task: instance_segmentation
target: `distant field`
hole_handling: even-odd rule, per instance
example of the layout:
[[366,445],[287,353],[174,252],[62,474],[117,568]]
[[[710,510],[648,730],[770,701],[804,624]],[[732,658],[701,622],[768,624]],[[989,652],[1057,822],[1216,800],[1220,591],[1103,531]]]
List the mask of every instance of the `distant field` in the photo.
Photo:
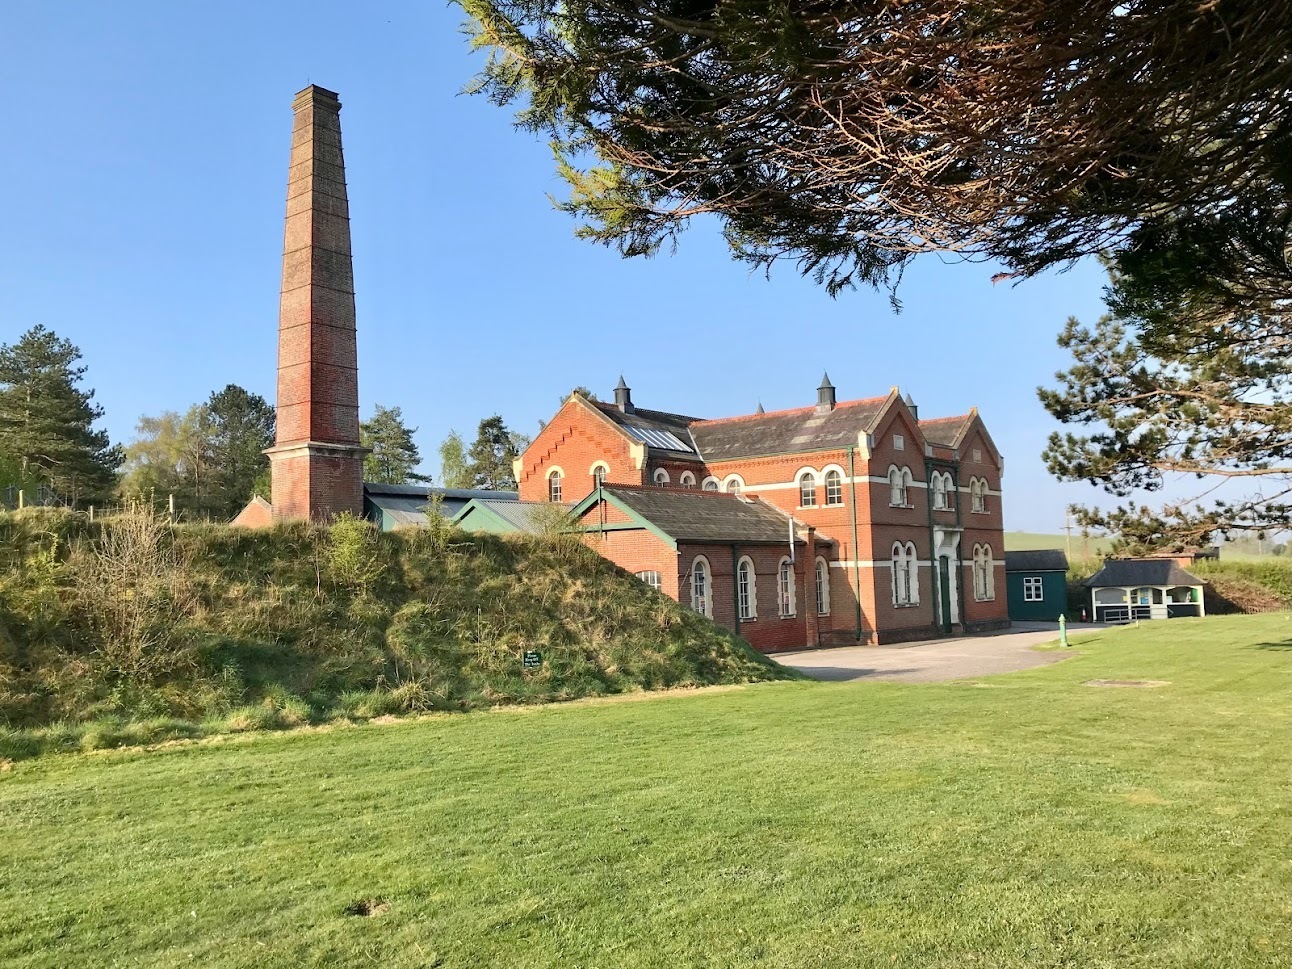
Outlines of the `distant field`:
[[[324,967],[815,967],[819,969],[1114,969],[1289,969],[1289,718],[1292,629],[1285,614],[1169,621],[1100,632],[1076,642],[1079,656],[1035,670],[953,684],[782,682],[644,699],[447,715],[418,720],[23,761],[0,773],[0,964],[10,969],[81,966]],[[1159,681],[1157,688],[1091,687],[1093,681]]]
[[[1004,535],[1005,551],[1017,551],[1037,549],[1055,549],[1068,550],[1068,540],[1066,535],[1058,534],[1033,533],[1018,531],[1005,531]],[[1111,542],[1105,537],[1092,537],[1085,539],[1075,533],[1071,540],[1071,558],[1076,559],[1103,557],[1110,549]]]

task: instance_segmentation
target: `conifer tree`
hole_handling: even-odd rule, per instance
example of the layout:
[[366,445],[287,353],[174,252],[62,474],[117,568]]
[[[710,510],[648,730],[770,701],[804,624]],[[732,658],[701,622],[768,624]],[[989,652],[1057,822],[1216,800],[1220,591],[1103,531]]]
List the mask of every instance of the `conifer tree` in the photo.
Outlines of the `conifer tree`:
[[17,463],[23,474],[32,476],[48,485],[61,500],[77,507],[104,500],[111,494],[123,456],[120,448],[112,445],[106,431],[94,427],[104,410],[93,401],[94,391],[81,386],[87,368],[77,364],[81,357],[80,349],[40,324],[23,334],[15,344],[0,346],[0,453]]
[[204,407],[209,429],[209,453],[213,470],[212,513],[222,517],[232,517],[251,499],[258,479],[268,467],[268,457],[262,452],[273,445],[276,419],[274,408],[262,397],[231,383],[222,390],[211,395]]
[[421,460],[419,451],[413,439],[416,429],[410,429],[404,424],[400,407],[388,408],[377,405],[371,419],[360,424],[362,446],[372,449],[365,459],[364,468],[365,480],[389,484],[407,484],[415,482],[429,482],[430,478],[415,471]]
[[468,454],[474,487],[489,490],[513,490],[518,486],[513,471],[513,462],[528,443],[527,439],[508,430],[500,415],[496,414],[479,422],[477,437]]

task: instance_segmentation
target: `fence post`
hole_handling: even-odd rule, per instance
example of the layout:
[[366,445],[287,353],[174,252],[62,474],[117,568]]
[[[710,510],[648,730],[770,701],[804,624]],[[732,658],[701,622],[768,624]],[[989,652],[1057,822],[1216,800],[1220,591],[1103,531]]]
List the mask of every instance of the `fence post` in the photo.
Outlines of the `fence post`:
[[18,509],[24,509],[24,502],[25,498],[24,494],[24,490],[20,489],[18,492]]
[[171,520],[175,521],[175,505],[173,492],[168,495],[168,513]]
[[90,504],[88,511],[89,517],[89,521],[92,522],[94,521],[94,506]]

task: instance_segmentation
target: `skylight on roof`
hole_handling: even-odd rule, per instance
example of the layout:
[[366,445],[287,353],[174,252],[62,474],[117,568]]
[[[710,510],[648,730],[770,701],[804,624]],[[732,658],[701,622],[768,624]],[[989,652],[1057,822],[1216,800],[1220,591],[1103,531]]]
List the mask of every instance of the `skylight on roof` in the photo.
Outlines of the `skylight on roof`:
[[669,450],[691,452],[691,448],[672,433],[654,428],[649,428],[631,424],[624,424],[625,428],[631,436],[653,447]]

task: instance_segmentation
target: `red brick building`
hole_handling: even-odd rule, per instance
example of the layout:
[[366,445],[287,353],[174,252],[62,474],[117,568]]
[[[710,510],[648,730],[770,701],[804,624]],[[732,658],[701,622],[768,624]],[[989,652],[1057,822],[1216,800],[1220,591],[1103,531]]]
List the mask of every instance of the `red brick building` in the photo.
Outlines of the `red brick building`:
[[713,420],[636,407],[622,377],[612,404],[572,395],[515,464],[521,500],[572,503],[592,547],[671,596],[704,612],[764,650],[899,640],[1006,626],[1001,479],[1004,463],[976,409],[959,416],[921,420],[913,402],[894,389],[885,396],[839,403],[827,376],[814,406]]

